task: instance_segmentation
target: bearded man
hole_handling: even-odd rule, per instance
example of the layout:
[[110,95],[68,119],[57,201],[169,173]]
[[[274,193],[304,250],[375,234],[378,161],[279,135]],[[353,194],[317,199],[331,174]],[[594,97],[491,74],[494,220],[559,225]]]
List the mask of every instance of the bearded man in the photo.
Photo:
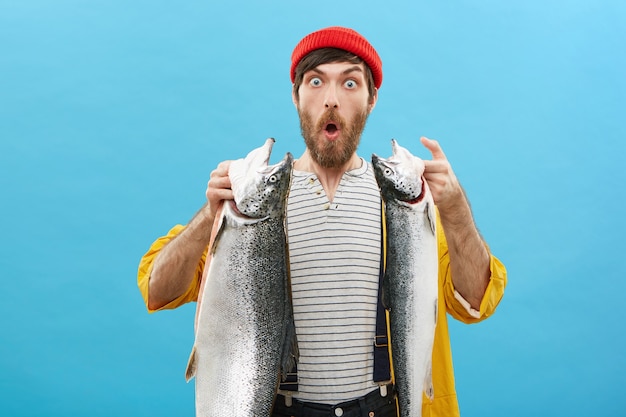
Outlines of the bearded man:
[[[298,112],[306,150],[294,163],[293,179],[288,199],[287,226],[294,313],[299,349],[296,377],[279,388],[272,416],[395,416],[397,412],[389,361],[374,360],[381,265],[381,198],[371,164],[356,153],[368,116],[376,106],[383,75],[381,58],[370,43],[356,31],[341,27],[329,27],[309,34],[299,42],[293,52],[290,75],[293,83],[292,100]],[[439,213],[437,224],[439,263],[439,304],[432,362],[434,397],[423,402],[423,416],[459,416],[456,396],[446,312],[467,324],[481,321],[493,313],[503,294],[506,283],[506,269],[490,252],[475,226],[468,201],[444,153],[436,141],[421,137],[421,143],[432,153],[432,160],[425,161],[425,176]],[[149,312],[172,308],[197,299],[213,223],[222,201],[234,199],[228,174],[230,161],[223,161],[211,174],[206,193],[207,202],[186,226],[177,225],[166,235],[156,240],[140,262],[138,283]]]

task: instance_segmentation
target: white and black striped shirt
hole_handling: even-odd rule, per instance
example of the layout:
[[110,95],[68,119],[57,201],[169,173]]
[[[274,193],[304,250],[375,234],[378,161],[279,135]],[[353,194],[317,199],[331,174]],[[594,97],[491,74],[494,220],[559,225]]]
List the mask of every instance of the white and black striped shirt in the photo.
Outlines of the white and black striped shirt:
[[287,224],[295,321],[300,351],[298,366],[299,392],[293,395],[301,400],[325,403],[335,403],[362,396],[375,388],[372,378],[373,366],[373,354],[381,247],[381,205],[380,194],[370,165],[362,158],[362,166],[343,175],[332,203],[327,197],[315,174],[295,170],[288,202]]

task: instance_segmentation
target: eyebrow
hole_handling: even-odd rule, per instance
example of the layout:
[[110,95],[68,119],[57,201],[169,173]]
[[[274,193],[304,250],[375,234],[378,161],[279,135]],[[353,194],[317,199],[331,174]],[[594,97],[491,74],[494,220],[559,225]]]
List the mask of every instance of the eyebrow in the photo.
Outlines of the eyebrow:
[[[354,72],[363,72],[362,68],[357,65],[355,65],[343,71],[342,72],[341,74],[344,75]],[[326,75],[326,73],[317,67],[311,69],[312,72],[315,72],[322,75]]]

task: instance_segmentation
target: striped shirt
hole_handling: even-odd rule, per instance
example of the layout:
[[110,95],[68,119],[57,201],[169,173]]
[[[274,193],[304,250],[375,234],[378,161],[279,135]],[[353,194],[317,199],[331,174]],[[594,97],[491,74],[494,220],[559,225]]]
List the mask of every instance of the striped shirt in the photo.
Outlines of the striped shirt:
[[381,245],[381,205],[380,194],[370,164],[362,159],[362,166],[343,175],[332,202],[329,201],[316,175],[308,172],[294,171],[288,206],[287,224],[295,324],[299,346],[298,379],[299,391],[293,396],[302,400],[323,403],[337,403],[361,396],[376,388],[372,378],[373,356]]

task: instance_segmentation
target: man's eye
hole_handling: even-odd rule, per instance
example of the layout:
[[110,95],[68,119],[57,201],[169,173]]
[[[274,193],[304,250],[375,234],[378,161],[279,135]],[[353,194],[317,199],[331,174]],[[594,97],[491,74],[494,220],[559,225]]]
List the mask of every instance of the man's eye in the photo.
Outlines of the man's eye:
[[316,77],[310,80],[309,83],[311,86],[316,87],[320,86],[322,83],[321,79],[320,79]]
[[357,83],[353,80],[347,80],[344,85],[348,88],[351,89],[353,89],[357,87]]

